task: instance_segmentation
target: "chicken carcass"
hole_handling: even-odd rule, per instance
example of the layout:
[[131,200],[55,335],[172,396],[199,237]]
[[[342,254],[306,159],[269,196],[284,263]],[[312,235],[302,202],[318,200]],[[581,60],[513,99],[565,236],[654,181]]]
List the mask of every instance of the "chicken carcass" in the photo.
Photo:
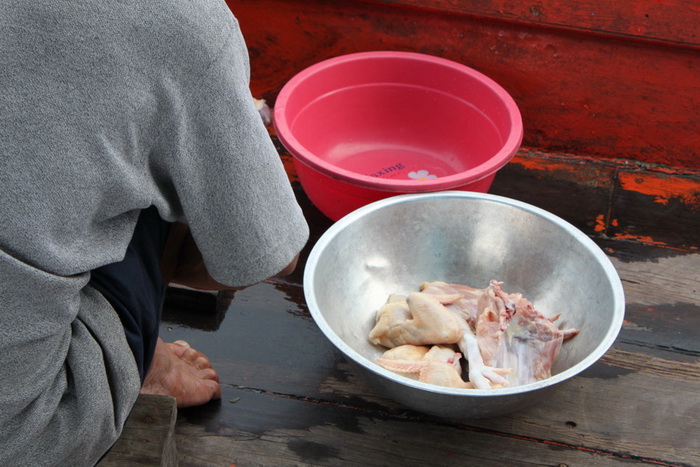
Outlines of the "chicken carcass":
[[549,319],[536,309],[533,304],[519,294],[509,294],[503,291],[500,282],[492,281],[480,300],[478,317],[476,327],[476,335],[485,364],[500,367],[508,367],[512,369],[507,378],[510,385],[521,385],[551,377],[551,366],[558,356],[564,340],[573,337],[580,332],[575,329],[559,329],[554,323],[559,315]]

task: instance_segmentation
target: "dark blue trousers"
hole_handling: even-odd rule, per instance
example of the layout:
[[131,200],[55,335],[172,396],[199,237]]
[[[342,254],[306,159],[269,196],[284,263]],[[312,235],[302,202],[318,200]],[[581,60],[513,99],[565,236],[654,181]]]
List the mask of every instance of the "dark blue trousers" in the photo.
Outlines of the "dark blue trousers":
[[141,212],[131,241],[128,247],[125,257],[122,261],[104,266],[92,271],[90,285],[100,292],[112,304],[122,321],[126,338],[133,353],[143,382],[151,362],[158,337],[160,318],[165,292],[165,287],[160,268],[160,261],[171,224],[161,219],[155,207],[151,207]]

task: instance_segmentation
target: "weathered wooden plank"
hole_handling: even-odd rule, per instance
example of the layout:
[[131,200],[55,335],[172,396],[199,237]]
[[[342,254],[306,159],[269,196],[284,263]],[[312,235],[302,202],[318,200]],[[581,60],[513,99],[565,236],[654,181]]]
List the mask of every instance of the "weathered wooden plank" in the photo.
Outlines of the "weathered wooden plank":
[[[381,413],[367,414],[352,407],[262,393],[240,391],[226,388],[223,397],[238,401],[232,404],[224,400],[219,407],[209,407],[209,413],[199,412],[192,417],[182,413],[177,428],[181,464],[189,466],[216,466],[233,464],[239,467],[270,465],[281,466],[340,465],[393,466],[397,465],[428,466],[442,465],[517,466],[548,465],[596,465],[607,466],[628,464],[630,456],[587,448],[579,443],[571,445],[485,429],[468,425],[448,424],[408,416],[396,417]],[[214,412],[223,410],[226,403],[235,407],[235,415],[225,421],[208,419]],[[652,459],[658,465],[672,465],[666,462]]]
[[[700,216],[700,177],[656,171],[621,167],[617,174],[616,181],[618,186],[617,193],[611,210],[609,224],[605,232],[608,236],[618,239],[631,239],[644,243],[680,249],[684,251],[700,251],[700,232],[698,228]],[[696,277],[700,280],[700,272]]]
[[516,199],[544,209],[566,220],[587,234],[595,235],[598,228],[599,219],[607,215],[613,195],[616,168],[614,164],[579,157],[547,154],[522,148],[510,162],[498,172],[489,193]]
[[[698,380],[680,387],[663,375],[627,372],[611,364],[620,360],[613,355],[608,359],[611,365],[601,364],[586,376],[573,380],[553,395],[552,399],[521,413],[492,420],[458,421],[441,420],[406,411],[388,401],[382,405],[380,396],[369,394],[380,403],[374,409],[358,403],[358,388],[349,381],[336,381],[331,384],[335,391],[344,391],[353,396],[337,402],[243,387],[225,387],[223,402],[190,412],[182,411],[178,426],[178,444],[183,465],[213,465],[217,462],[231,462],[237,465],[291,465],[301,461],[316,465],[332,465],[357,462],[367,465],[427,465],[440,459],[457,462],[510,465],[556,465],[562,463],[573,465],[612,465],[621,460],[633,460],[660,465],[696,465],[698,461],[698,434],[695,424],[699,411],[697,401]],[[630,385],[641,389],[642,397],[629,398]],[[679,387],[680,393],[670,398],[671,386]],[[685,430],[674,430],[673,425],[685,426]]]
[[[676,377],[676,362],[665,362],[663,370],[675,375],[635,371],[628,368],[628,362],[619,358],[627,356],[612,353],[581,376],[570,381],[548,400],[524,412],[502,419],[491,421],[493,429],[506,429],[510,432],[523,433],[536,438],[550,439],[567,444],[572,444],[647,459],[654,459],[672,464],[696,465],[700,462],[698,438],[697,418],[700,414],[697,395],[699,388],[697,378]],[[689,369],[697,374],[698,368],[697,362]]]
[[[607,158],[619,157],[674,166],[700,168],[700,159],[696,158],[700,121],[697,117],[700,104],[700,81],[698,51],[691,48],[642,43],[613,36],[607,37],[469,15],[458,15],[448,10],[434,12],[383,2],[370,3],[357,1],[331,2],[324,0],[235,0],[228,3],[239,20],[249,47],[252,70],[252,91],[273,103],[281,87],[299,71],[324,59],[343,54],[371,50],[406,50],[444,57],[470,66],[486,74],[502,85],[514,98],[522,112],[525,126],[524,145],[542,150]],[[521,15],[533,8],[546,17],[555,14],[554,4],[562,8],[561,17],[567,17],[565,2],[550,1],[533,4],[509,3]],[[650,21],[655,23],[660,7],[645,11],[652,1],[648,0],[638,9],[629,3],[605,2],[607,10],[627,10],[655,16]],[[671,3],[688,13],[658,27],[671,30],[682,20],[698,25],[695,7],[679,1]],[[496,2],[458,2],[478,6],[500,8]],[[679,33],[694,31],[680,26]],[[613,24],[618,18],[613,15],[608,18]],[[499,12],[508,19],[510,12]]]
[[654,0],[644,0],[632,2],[612,2],[597,0],[578,0],[572,1],[550,0],[541,0],[536,3],[528,3],[515,0],[491,0],[475,2],[467,2],[459,0],[373,0],[374,3],[386,3],[421,8],[428,10],[470,15],[508,21],[514,21],[541,26],[565,29],[591,33],[606,34],[694,46],[700,46],[700,5],[686,0],[678,0],[666,1],[661,4]]
[[[613,257],[613,263],[621,276],[626,295],[626,316],[620,338],[623,342],[633,343],[651,348],[677,351],[696,358],[700,357],[700,341],[697,337],[697,330],[700,325],[700,292],[697,287],[700,282],[700,254],[673,255],[667,256],[652,257],[646,260],[626,261]],[[668,249],[658,248],[664,252]]]
[[142,395],[138,399],[129,416],[119,439],[98,465],[102,467],[147,465],[152,466],[177,466],[178,462],[175,437],[175,426],[177,415],[176,403],[174,397],[155,395]]
[[688,362],[681,362],[655,357],[640,353],[628,351],[613,347],[608,353],[601,358],[600,362],[607,365],[615,366],[637,372],[656,375],[662,377],[667,377],[690,382],[697,382],[700,378],[700,360],[695,360]]

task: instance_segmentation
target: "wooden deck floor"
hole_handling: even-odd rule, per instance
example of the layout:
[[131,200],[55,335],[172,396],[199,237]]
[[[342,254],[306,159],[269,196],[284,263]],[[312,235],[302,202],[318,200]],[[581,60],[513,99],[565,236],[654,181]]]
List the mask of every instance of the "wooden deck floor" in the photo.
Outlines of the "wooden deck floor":
[[623,161],[606,162],[523,150],[497,177],[491,192],[528,202],[557,214],[587,233],[610,257],[622,278],[627,300],[625,324],[613,348],[589,370],[562,385],[549,400],[510,416],[483,420],[446,420],[413,412],[386,398],[362,379],[322,335],[309,314],[303,298],[302,273],[306,256],[318,237],[332,224],[307,201],[289,165],[290,176],[313,229],[297,272],[283,281],[267,281],[239,292],[214,295],[170,288],[161,334],[166,340],[185,339],[208,355],[220,373],[223,399],[198,408],[180,410],[175,428],[179,464],[185,466],[257,466],[352,465],[395,466],[475,465],[482,466],[523,465],[577,466],[582,465],[700,465],[700,291],[700,174],[665,168],[633,165]]

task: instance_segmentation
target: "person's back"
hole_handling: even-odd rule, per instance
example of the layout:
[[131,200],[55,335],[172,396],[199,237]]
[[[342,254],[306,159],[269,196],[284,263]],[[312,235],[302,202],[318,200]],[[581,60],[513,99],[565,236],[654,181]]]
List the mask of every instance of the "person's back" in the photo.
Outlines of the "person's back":
[[142,384],[118,317],[106,299],[88,285],[91,270],[123,259],[140,211],[154,205],[166,221],[187,221],[215,279],[231,285],[249,285],[280,271],[305,242],[305,225],[288,187],[263,190],[260,186],[282,187],[286,180],[249,95],[246,52],[235,22],[223,1],[188,2],[11,0],[0,3],[0,211],[0,433],[0,465],[79,464],[94,463],[116,439]]

